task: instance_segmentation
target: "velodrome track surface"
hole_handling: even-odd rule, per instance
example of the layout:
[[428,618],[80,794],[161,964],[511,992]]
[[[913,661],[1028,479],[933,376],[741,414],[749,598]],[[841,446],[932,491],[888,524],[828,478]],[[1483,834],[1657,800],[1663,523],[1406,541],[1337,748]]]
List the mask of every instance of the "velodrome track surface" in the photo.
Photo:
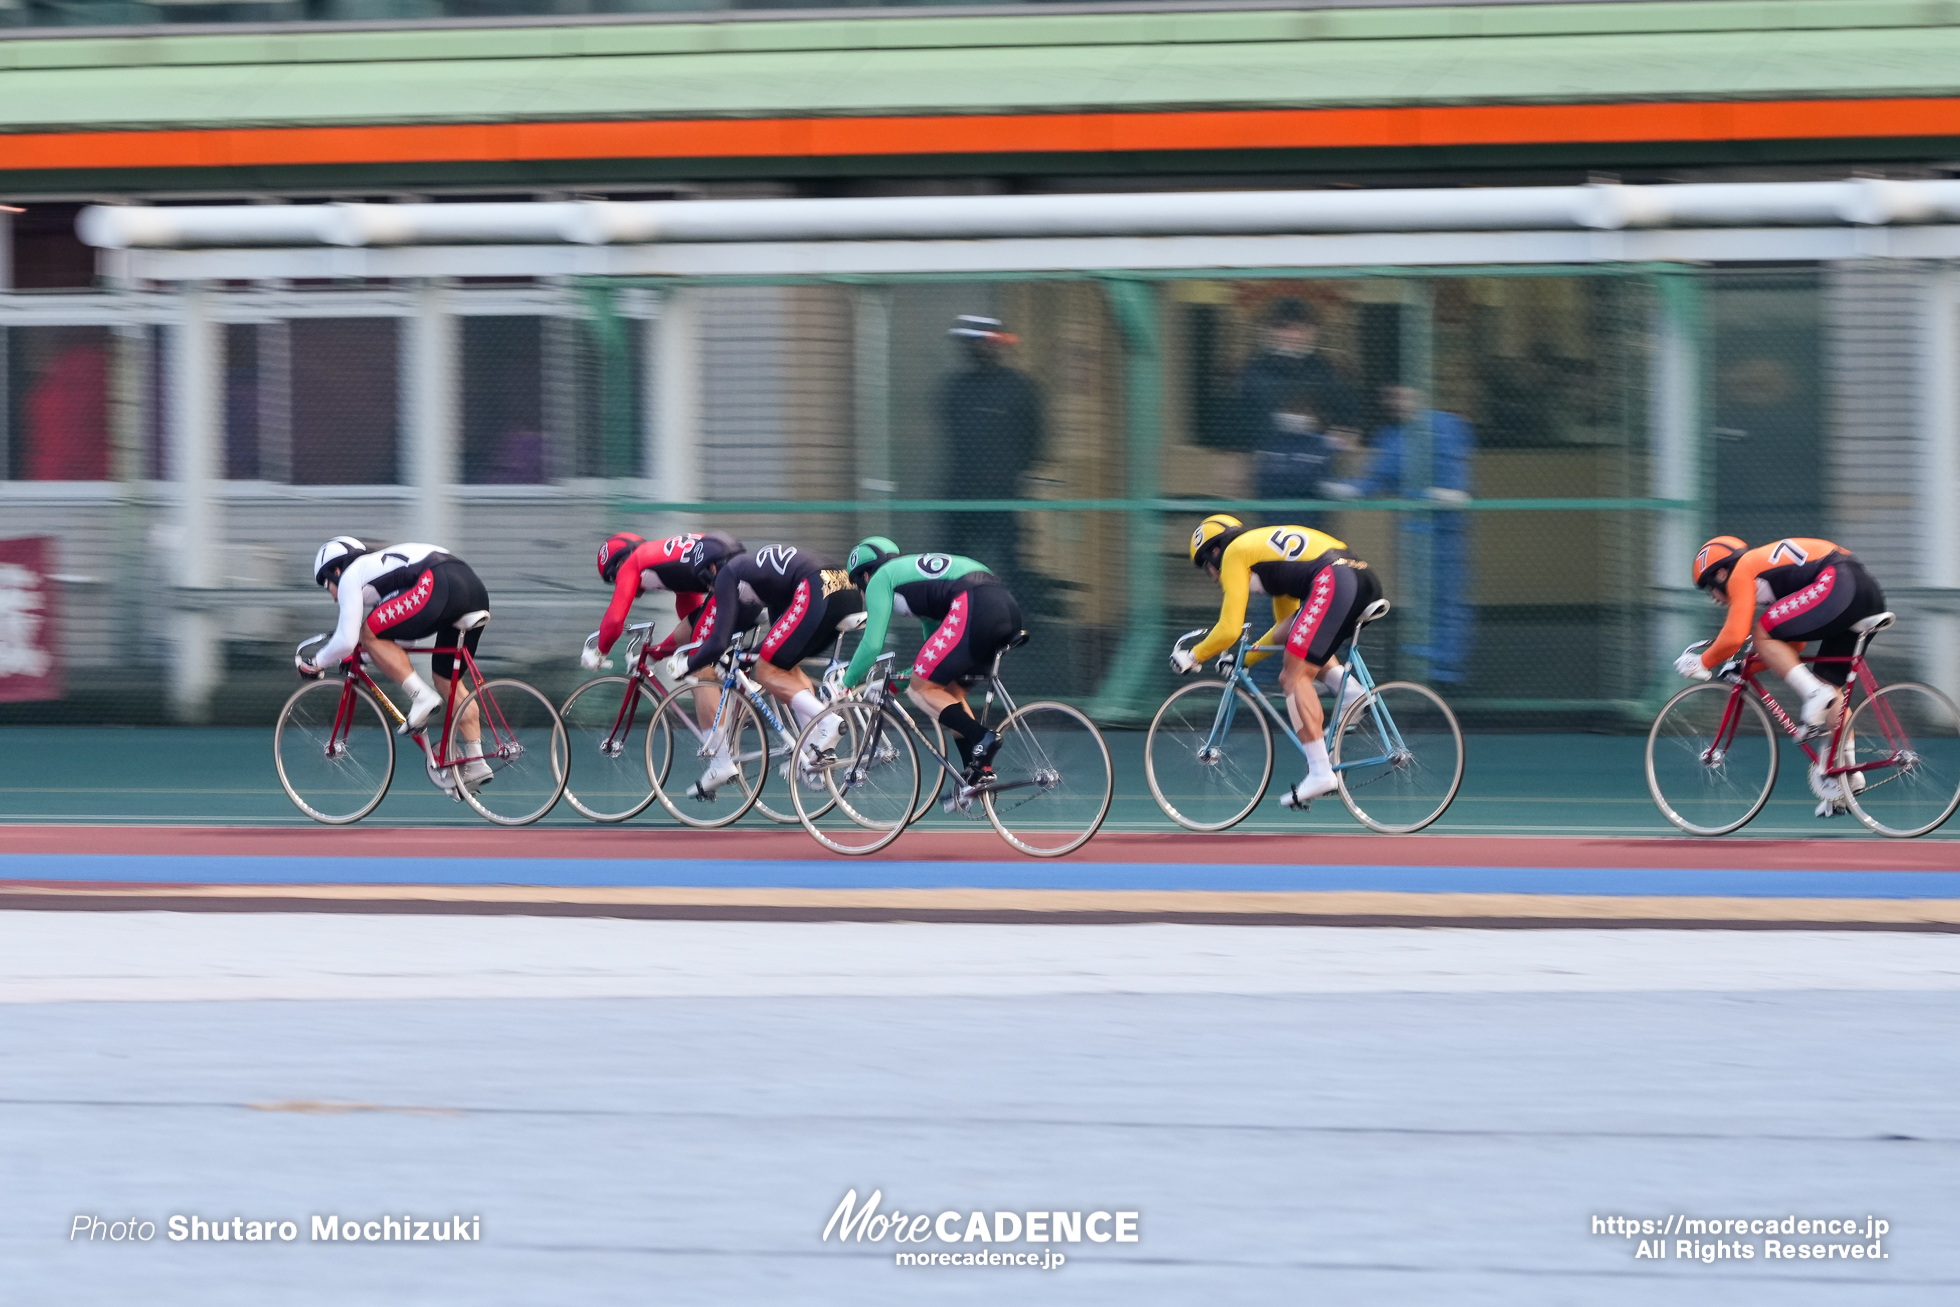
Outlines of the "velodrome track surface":
[[[1127,820],[1057,863],[1018,858],[984,824],[934,823],[871,860],[828,857],[798,831],[756,825],[709,833],[564,821],[500,832],[404,780],[371,824],[337,831],[294,822],[266,767],[262,732],[123,732],[106,771],[58,734],[30,743],[11,731],[0,770],[0,1300],[29,1304],[660,1303],[1524,1303],[1921,1304],[1960,1290],[1960,1101],[1960,852],[1951,840],[1887,841],[1808,817],[1799,779],[1743,840],[1668,839],[1638,786],[1621,795],[1625,740],[1541,749],[1473,742],[1465,800],[1438,833],[1395,839],[1358,832],[1339,809],[1210,838],[1163,829],[1126,789]],[[907,1211],[1136,1210],[1137,1244],[1062,1243],[1063,1269],[896,1267],[894,1245],[824,1242],[823,1223],[849,1188]],[[1633,1242],[1590,1233],[1592,1216],[1877,1216],[1892,1223],[1881,1260],[1636,1260]],[[482,1217],[481,1244],[93,1244],[66,1238],[77,1214],[122,1218]]]

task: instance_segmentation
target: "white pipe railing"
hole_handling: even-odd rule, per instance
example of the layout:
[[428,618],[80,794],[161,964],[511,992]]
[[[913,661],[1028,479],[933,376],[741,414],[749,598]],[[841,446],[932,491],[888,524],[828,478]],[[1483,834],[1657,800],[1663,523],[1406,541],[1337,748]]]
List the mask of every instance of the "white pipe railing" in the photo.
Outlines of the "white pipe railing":
[[88,206],[76,225],[84,242],[100,248],[364,247],[483,244],[610,245],[763,241],[843,241],[1394,232],[1610,230],[1659,227],[1868,226],[1960,222],[1960,181],[1892,181],[1861,179],[1838,182],[1311,191],[1274,191],[705,201],[199,206]]

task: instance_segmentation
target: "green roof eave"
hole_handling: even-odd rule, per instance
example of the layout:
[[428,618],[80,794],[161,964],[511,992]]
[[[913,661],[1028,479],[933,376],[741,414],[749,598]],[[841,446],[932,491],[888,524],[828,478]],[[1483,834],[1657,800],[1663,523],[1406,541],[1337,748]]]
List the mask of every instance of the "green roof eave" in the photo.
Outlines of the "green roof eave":
[[13,131],[672,118],[966,113],[1946,95],[1960,87],[1960,21],[1960,7],[1912,0],[1695,0],[1691,2],[1403,9],[929,17],[596,25],[481,29],[213,34],[0,41],[0,121]]

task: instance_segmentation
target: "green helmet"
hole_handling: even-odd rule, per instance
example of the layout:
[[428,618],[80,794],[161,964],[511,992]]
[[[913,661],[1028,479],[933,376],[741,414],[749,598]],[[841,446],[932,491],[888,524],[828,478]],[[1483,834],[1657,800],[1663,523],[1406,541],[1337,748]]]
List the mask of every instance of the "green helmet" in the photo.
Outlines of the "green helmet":
[[872,573],[899,554],[899,546],[888,537],[872,536],[861,541],[851,550],[846,561],[846,571],[852,583],[862,589],[867,583]]

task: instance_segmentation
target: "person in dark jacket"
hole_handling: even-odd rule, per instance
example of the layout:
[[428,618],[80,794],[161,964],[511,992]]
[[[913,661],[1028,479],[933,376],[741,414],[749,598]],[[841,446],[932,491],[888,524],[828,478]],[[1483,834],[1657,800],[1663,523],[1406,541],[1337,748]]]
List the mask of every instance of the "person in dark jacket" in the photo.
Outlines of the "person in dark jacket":
[[[938,415],[947,450],[946,499],[1021,499],[1023,475],[1040,455],[1044,431],[1041,398],[1037,385],[1025,374],[1005,364],[1005,351],[1018,341],[996,318],[962,314],[948,333],[962,344],[970,365],[946,379],[939,392]],[[1013,586],[1023,570],[1019,550],[1019,522],[1012,512],[955,512],[947,520],[947,552],[976,559]]]
[[1295,298],[1277,300],[1265,314],[1266,349],[1247,363],[1240,375],[1236,400],[1241,444],[1256,455],[1255,494],[1261,499],[1321,498],[1321,483],[1333,474],[1333,454],[1353,447],[1361,410],[1358,397],[1343,376],[1316,350],[1319,322],[1313,307]]

